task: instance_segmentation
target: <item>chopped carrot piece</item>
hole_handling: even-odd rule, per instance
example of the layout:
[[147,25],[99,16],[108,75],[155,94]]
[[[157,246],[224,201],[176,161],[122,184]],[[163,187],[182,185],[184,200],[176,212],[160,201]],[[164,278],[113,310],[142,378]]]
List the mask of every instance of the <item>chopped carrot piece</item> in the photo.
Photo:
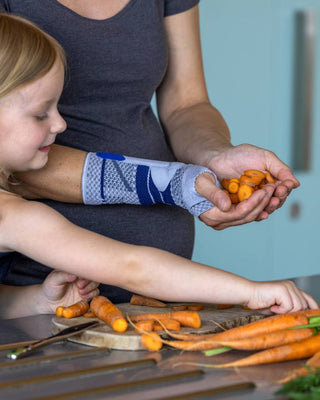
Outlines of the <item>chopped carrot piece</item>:
[[[160,331],[164,330],[164,327],[169,330],[179,331],[181,327],[181,325],[179,321],[172,319],[159,319],[160,322],[156,321],[154,321],[154,325],[153,327],[154,331]],[[161,325],[162,323],[163,325],[163,326]]]
[[161,301],[151,298],[134,294],[135,295],[132,295],[130,302],[131,305],[137,305],[153,307],[157,307],[162,308],[166,307],[166,304]]
[[234,307],[234,305],[232,304],[218,304],[217,307],[217,309],[226,309]]
[[188,309],[188,305],[184,304],[182,305],[172,305],[171,308],[175,311],[183,311]]
[[153,351],[159,351],[162,347],[162,342],[160,336],[155,332],[151,332],[147,334],[143,334],[141,337],[141,341],[142,345],[146,347],[148,350]]
[[228,187],[228,191],[231,193],[237,193],[239,189],[239,183],[234,181],[230,181]]
[[229,196],[232,204],[235,204],[240,202],[238,195],[238,193],[230,193]]
[[80,316],[87,312],[89,309],[89,305],[87,301],[83,300],[80,301],[64,309],[62,312],[63,317],[68,318],[72,318]]
[[274,183],[274,179],[270,173],[270,172],[267,171],[265,175],[265,179],[266,179],[268,183]]
[[240,202],[247,199],[251,196],[254,191],[254,189],[250,186],[246,184],[244,184],[240,186],[238,193],[238,197],[240,201]]
[[118,332],[123,332],[127,330],[128,324],[123,314],[110,300],[103,296],[96,296],[91,302],[90,306],[92,310],[96,315],[100,319],[106,323],[114,330]]
[[152,332],[154,328],[154,320],[146,320],[142,321],[138,321],[135,325],[135,332],[139,333]]
[[56,316],[61,317],[63,316],[63,310],[66,308],[62,306],[58,306],[56,309]]

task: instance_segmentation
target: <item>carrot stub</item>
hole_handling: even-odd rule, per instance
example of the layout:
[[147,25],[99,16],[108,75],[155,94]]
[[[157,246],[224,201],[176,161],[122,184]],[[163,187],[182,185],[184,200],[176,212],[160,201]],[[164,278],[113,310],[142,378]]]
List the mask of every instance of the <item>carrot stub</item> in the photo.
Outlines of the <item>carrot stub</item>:
[[130,300],[130,304],[133,305],[137,305],[153,307],[158,307],[162,308],[166,307],[166,304],[158,300],[151,298],[134,294],[131,298]]
[[135,332],[138,333],[152,332],[154,327],[154,320],[143,320],[145,321],[140,321],[136,322],[135,327]]
[[62,312],[62,316],[69,319],[70,318],[78,317],[86,313],[89,309],[89,305],[87,301],[83,300],[80,301],[68,307],[64,308]]
[[155,332],[151,332],[147,334],[143,334],[141,337],[141,341],[142,345],[146,347],[148,350],[153,351],[159,351],[162,347],[163,345],[160,336]]
[[90,306],[91,310],[99,319],[103,321],[107,324],[114,330],[118,332],[123,332],[127,330],[128,324],[123,314],[110,300],[103,296],[97,296],[91,301]]

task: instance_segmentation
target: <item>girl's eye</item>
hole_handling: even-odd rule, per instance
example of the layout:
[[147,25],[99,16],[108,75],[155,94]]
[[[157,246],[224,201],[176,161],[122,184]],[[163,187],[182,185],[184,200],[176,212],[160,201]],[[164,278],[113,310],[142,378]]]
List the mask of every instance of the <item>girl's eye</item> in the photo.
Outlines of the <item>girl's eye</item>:
[[46,114],[48,113],[46,113],[36,116],[35,117],[37,121],[42,121],[46,119],[48,115]]

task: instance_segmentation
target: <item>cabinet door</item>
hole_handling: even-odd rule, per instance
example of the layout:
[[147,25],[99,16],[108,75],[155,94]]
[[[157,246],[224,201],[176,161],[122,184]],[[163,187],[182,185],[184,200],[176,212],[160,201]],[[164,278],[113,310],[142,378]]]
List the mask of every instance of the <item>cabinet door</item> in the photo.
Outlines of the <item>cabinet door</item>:
[[[310,167],[306,170],[299,168],[295,172],[302,185],[292,193],[284,206],[265,221],[227,229],[223,231],[215,231],[196,221],[196,241],[193,260],[235,272],[255,280],[274,279],[315,274],[319,272],[317,248],[319,237],[320,209],[319,205],[320,189],[316,183],[320,183],[319,148],[320,110],[320,50],[319,31],[315,30],[320,14],[320,0],[201,0],[200,9],[202,44],[205,72],[211,101],[223,114],[231,130],[233,144],[249,143],[272,150],[288,165],[293,166],[293,161],[301,158],[299,153],[307,139],[307,126],[302,125],[302,144],[296,146],[295,127],[298,123],[297,110],[302,110],[307,104],[311,142],[309,152]],[[304,98],[298,93],[308,85],[313,91]],[[298,67],[299,61],[307,59],[307,74]],[[309,46],[305,54],[303,48],[305,42]]]

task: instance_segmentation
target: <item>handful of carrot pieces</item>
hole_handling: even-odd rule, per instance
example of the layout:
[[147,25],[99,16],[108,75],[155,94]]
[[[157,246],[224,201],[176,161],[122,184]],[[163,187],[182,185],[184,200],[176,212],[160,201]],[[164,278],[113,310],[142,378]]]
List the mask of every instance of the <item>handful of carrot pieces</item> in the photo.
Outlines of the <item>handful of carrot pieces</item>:
[[249,198],[255,190],[261,189],[265,184],[270,183],[274,183],[274,179],[269,172],[263,172],[259,170],[246,170],[243,175],[239,178],[223,179],[221,182],[222,188],[223,186],[225,192],[229,195],[231,202],[234,204],[238,203]]

